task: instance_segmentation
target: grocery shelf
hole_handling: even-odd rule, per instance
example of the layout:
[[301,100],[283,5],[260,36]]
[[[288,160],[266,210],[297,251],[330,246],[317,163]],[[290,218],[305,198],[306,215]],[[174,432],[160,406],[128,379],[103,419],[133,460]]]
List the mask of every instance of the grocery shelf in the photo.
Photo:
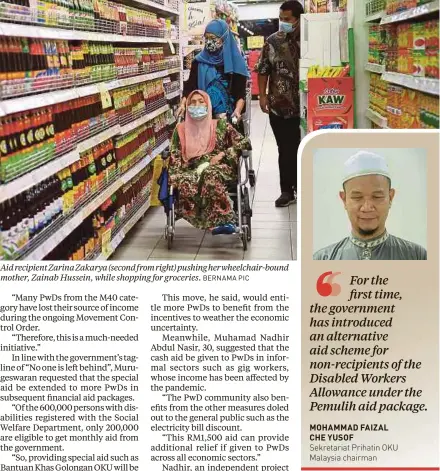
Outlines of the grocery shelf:
[[169,110],[169,106],[165,105],[155,111],[141,117],[125,126],[116,125],[88,139],[79,143],[75,149],[59,158],[55,159],[40,167],[6,184],[0,185],[0,203],[9,199],[21,193],[67,167],[81,158],[79,154],[119,134],[125,134],[150,121]]
[[383,10],[370,15],[369,15],[365,17],[365,22],[369,23],[370,22],[375,22],[382,19],[386,14],[387,13]]
[[142,170],[156,157],[166,149],[169,145],[169,139],[152,151],[152,153],[144,158],[128,171],[123,174],[120,177],[121,186],[127,183]]
[[170,42],[179,43],[179,39],[138,36],[119,35],[115,34],[94,32],[79,30],[56,28],[52,27],[38,26],[30,24],[20,24],[0,22],[0,35],[4,36],[51,39],[70,40],[80,40],[100,42],[125,43],[156,43],[165,44]]
[[440,4],[440,0],[434,0],[429,3],[404,11],[397,13],[384,16],[381,20],[381,24],[386,24],[405,21],[423,16],[440,11],[439,10]]
[[163,5],[160,4],[153,1],[145,0],[132,0],[134,4],[140,5],[142,6],[146,6],[156,11],[157,12],[162,12],[169,13],[176,16],[179,16],[179,11],[167,6]]
[[383,65],[371,63],[367,63],[365,66],[365,70],[371,72],[375,73],[382,74],[385,72],[385,66]]
[[426,93],[438,96],[440,95],[440,81],[437,79],[426,78],[413,76],[410,75],[392,72],[384,72],[382,75],[382,80]]
[[150,197],[136,212],[135,212],[131,218],[122,225],[117,231],[115,235],[111,240],[110,245],[111,252],[107,253],[102,252],[93,260],[102,261],[107,260],[121,243],[125,236],[135,225],[143,216],[147,211],[150,207]]
[[387,118],[386,118],[382,116],[378,113],[368,108],[366,112],[366,117],[371,121],[377,125],[382,128],[387,129]]
[[180,72],[180,68],[176,68],[127,78],[119,79],[109,82],[100,82],[92,85],[64,90],[57,90],[36,95],[15,98],[8,100],[0,101],[0,116],[16,113],[27,110],[55,104],[83,97],[100,93],[103,85],[107,90],[111,90],[168,76]]
[[59,158],[55,159],[40,167],[6,184],[0,185],[0,203],[14,197],[67,167],[80,159],[80,153],[120,133],[120,126],[116,125],[78,144],[75,149]]
[[123,135],[135,129],[160,115],[169,110],[169,105],[165,105],[160,108],[131,122],[126,125],[121,127],[120,132]]
[[169,146],[169,141],[167,140],[152,152],[152,154],[146,157],[127,172],[121,176],[82,208],[75,212],[76,213],[63,224],[41,244],[34,249],[26,254],[22,259],[36,261],[41,260],[46,256],[58,245],[90,215],[97,209],[122,186],[128,182],[142,170],[158,155]]

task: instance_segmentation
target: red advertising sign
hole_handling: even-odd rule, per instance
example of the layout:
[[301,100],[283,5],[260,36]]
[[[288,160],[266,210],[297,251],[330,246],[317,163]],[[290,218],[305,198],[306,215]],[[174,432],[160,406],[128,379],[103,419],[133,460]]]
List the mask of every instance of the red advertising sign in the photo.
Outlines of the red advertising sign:
[[330,78],[309,78],[307,83],[308,87],[308,99],[307,122],[308,132],[315,131],[321,129],[352,129],[354,125],[354,82],[352,77]]

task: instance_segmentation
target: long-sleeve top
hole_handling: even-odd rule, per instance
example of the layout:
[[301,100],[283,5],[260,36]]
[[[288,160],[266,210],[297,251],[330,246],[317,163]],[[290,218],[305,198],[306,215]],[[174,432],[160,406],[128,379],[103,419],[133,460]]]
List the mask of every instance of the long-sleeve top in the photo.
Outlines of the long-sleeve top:
[[[246,89],[247,79],[245,76],[237,74],[229,74],[228,80],[230,93],[233,98],[235,104],[240,99],[245,100],[246,96]],[[192,62],[189,79],[184,83],[183,95],[186,99],[190,93],[198,89],[198,74],[199,62],[195,60]],[[218,71],[223,75],[224,75],[223,67],[218,67]]]

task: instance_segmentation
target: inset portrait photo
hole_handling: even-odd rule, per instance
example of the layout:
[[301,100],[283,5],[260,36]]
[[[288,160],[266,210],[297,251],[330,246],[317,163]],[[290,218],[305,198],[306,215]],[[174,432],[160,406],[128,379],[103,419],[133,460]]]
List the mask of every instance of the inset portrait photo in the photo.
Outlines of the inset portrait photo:
[[313,162],[313,260],[427,260],[427,164],[426,149],[414,148],[319,148],[314,151]]

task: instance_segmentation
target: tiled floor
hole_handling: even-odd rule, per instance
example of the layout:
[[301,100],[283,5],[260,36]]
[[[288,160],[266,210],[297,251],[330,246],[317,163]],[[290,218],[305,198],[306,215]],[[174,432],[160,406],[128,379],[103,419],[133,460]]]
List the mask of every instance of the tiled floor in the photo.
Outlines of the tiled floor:
[[253,166],[257,174],[257,181],[253,198],[252,239],[246,252],[243,251],[242,244],[238,236],[215,236],[193,228],[183,220],[176,223],[176,233],[172,250],[168,250],[163,236],[165,223],[165,216],[162,208],[151,208],[144,217],[128,234],[113,256],[112,260],[145,260],[149,259],[204,260],[296,260],[297,222],[297,209],[295,204],[285,208],[274,208],[274,201],[279,195],[277,155],[277,147],[267,117],[260,111],[257,103],[253,101],[252,114],[252,124]]

